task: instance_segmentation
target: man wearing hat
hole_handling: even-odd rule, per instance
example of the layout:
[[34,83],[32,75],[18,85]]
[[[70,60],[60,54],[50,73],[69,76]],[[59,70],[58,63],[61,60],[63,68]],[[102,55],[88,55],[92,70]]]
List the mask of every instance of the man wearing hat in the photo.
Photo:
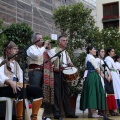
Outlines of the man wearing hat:
[[[15,106],[16,106],[16,114],[17,120],[22,120],[23,106],[23,90],[21,82],[22,84],[23,82],[23,73],[19,65],[15,60],[15,57],[11,58],[11,57],[18,53],[18,46],[12,41],[8,41],[4,46],[4,56],[2,57],[0,57],[0,75],[0,97],[5,97],[16,98],[18,101]],[[37,118],[38,110],[39,110],[42,103],[43,95],[42,89],[39,87],[27,85],[25,89],[26,93],[25,95],[29,100],[32,96],[33,100],[32,105],[32,111],[31,120],[37,120]],[[10,57],[11,59],[9,60]]]

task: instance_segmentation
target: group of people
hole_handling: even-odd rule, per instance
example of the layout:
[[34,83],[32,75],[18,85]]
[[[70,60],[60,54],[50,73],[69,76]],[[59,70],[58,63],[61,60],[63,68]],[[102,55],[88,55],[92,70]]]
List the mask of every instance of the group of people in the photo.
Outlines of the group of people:
[[[112,48],[107,49],[106,52],[106,56],[105,54],[105,50],[103,49],[97,50],[93,47],[95,46],[88,46],[87,49],[86,63],[87,67],[87,74],[86,74],[81,95],[80,104],[80,110],[84,110],[88,109],[88,117],[93,118],[102,117],[108,114],[107,110],[111,116],[116,116],[120,115],[119,113],[120,105],[120,64],[120,55],[115,55],[115,50]],[[98,110],[98,114],[97,112],[96,110]]]
[[[59,36],[57,42],[58,46],[54,48],[51,48],[50,41],[45,41],[43,45],[42,35],[39,33],[33,33],[31,40],[33,44],[28,48],[26,52],[28,57],[29,73],[28,71],[29,83],[25,87],[25,98],[32,100],[32,109],[31,120],[37,120],[38,112],[44,100],[51,99],[53,106],[53,111],[54,119],[62,120],[61,109],[61,104],[64,110],[66,118],[77,118],[77,116],[71,111],[69,97],[69,93],[68,84],[62,72],[66,67],[70,67],[74,66],[66,49],[67,45],[67,38],[64,36]],[[107,49],[105,58],[105,50],[101,49],[97,51],[93,46],[88,46],[87,49],[86,63],[87,67],[87,72],[83,86],[80,102],[80,110],[88,109],[88,117],[96,118],[97,117],[102,117],[106,112],[104,111],[109,110],[111,115],[119,115],[120,103],[120,71],[120,55],[116,55],[115,62],[113,58],[115,56],[115,52],[113,48]],[[19,50],[17,45],[12,41],[8,41],[4,46],[4,55],[0,59],[0,74],[1,72],[0,79],[0,97],[7,97],[14,98],[18,100],[15,104],[16,108],[16,116],[17,120],[23,120],[23,87],[21,83],[23,83],[23,72],[18,63],[15,59]],[[43,116],[43,120],[49,120],[51,119]],[[49,59],[45,60],[46,56]],[[47,65],[50,65],[50,70],[49,68]],[[98,110],[98,113],[95,111]],[[50,81],[47,80],[50,79]]]
[[[48,63],[44,61],[44,55],[46,52],[49,58],[54,56],[54,55],[60,51],[62,51],[59,57],[57,56],[50,60],[49,60],[51,63],[51,67],[53,74],[52,73],[54,79],[51,83],[54,91],[50,92],[50,93],[54,94],[52,99],[53,99],[54,104],[53,111],[54,119],[62,120],[61,111],[61,106],[62,104],[65,112],[65,116],[68,118],[75,118],[79,117],[77,116],[71,111],[69,99],[69,94],[68,85],[66,81],[62,71],[67,67],[69,66],[73,66],[73,65],[70,59],[69,55],[65,49],[67,46],[67,38],[64,36],[59,36],[57,41],[58,45],[57,47],[53,48],[52,49],[49,41],[45,41],[43,45],[43,41],[42,36],[40,33],[34,33],[32,36],[31,40],[33,44],[28,48],[26,52],[28,56],[28,60],[29,70],[28,74],[29,80],[29,84],[26,85],[25,90],[25,98],[29,99],[30,101],[32,97],[32,109],[31,120],[37,120],[38,112],[45,98],[43,90],[44,84],[48,84],[48,81],[45,82],[44,77],[44,72],[48,73],[48,69],[44,69],[44,65]],[[17,99],[17,102],[15,102],[16,110],[16,116],[17,120],[22,120],[23,118],[23,87],[21,83],[23,83],[23,72],[18,63],[15,59],[16,58],[16,54],[19,52],[18,45],[17,45],[12,41],[8,41],[4,46],[4,54],[1,58],[0,56],[0,61],[1,65],[0,70],[1,75],[0,76],[0,97],[8,97]],[[43,116],[43,120],[49,120],[51,119]],[[47,93],[48,87],[47,86],[45,93],[46,91]]]

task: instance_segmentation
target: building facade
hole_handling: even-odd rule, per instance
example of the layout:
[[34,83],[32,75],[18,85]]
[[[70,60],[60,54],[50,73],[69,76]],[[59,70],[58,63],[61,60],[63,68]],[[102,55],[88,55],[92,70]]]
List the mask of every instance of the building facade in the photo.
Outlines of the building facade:
[[38,32],[39,32],[43,35],[49,35],[53,33],[60,33],[55,28],[54,22],[52,18],[53,16],[52,12],[61,5],[65,5],[72,4],[76,3],[76,0],[43,0],[0,0],[0,19],[2,19],[3,20],[5,25],[9,25],[14,22],[25,22],[32,27],[33,31]]
[[96,9],[97,7],[97,25],[100,29],[100,30],[105,28],[114,27],[118,28],[120,31],[120,1],[118,0],[97,0]]
[[88,8],[92,10],[91,14],[94,18],[95,20],[95,24],[96,26],[97,18],[96,5],[96,0],[77,0],[78,2],[82,2],[86,8]]
[[[49,35],[54,33],[55,34],[59,34],[59,31],[55,28],[54,21],[52,18],[53,16],[53,10],[57,9],[59,6],[64,5],[74,4],[78,2],[83,2],[84,5],[86,2],[86,0],[52,0],[0,0],[0,20],[1,18],[4,22],[4,24],[9,26],[11,23],[16,22],[25,22],[32,27],[33,31],[38,32],[39,32],[43,35]],[[89,8],[95,10],[95,6],[94,6],[89,2],[93,0],[87,0],[87,8],[89,5]],[[94,16],[95,12],[94,14],[94,11],[92,15]]]

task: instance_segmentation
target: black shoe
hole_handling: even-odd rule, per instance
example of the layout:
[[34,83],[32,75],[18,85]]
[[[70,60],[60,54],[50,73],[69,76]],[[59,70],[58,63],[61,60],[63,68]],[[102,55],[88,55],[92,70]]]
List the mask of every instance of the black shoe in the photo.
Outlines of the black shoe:
[[73,114],[71,115],[66,115],[66,118],[77,118],[80,117]]
[[54,116],[54,119],[63,120],[61,116]]

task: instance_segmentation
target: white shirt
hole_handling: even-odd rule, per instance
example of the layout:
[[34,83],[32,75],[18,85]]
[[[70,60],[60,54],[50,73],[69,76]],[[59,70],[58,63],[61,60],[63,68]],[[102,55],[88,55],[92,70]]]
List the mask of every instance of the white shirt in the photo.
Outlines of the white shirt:
[[86,61],[87,64],[88,60],[93,66],[95,69],[99,68],[97,64],[96,60],[94,56],[90,54],[87,54],[86,58],[85,62]]
[[117,66],[116,66],[114,61],[113,58],[112,58],[109,56],[108,55],[105,59],[105,60],[107,64],[110,69],[113,68],[116,70],[117,68]]
[[101,58],[96,58],[96,61],[99,68],[104,64],[103,60],[99,59]]
[[[9,80],[9,79],[4,73],[4,66],[3,64],[0,68],[0,86],[4,86],[4,82],[7,80]],[[21,68],[19,66],[20,78],[19,82],[23,82],[23,72]],[[13,61],[11,62],[10,63],[11,71],[14,73],[14,61]],[[0,60],[0,64],[2,62],[1,58]],[[13,75],[13,77],[17,77],[14,75]]]
[[45,51],[46,50],[45,47],[41,47],[41,48],[35,45],[30,46],[27,50],[27,55],[34,60],[38,59],[38,57],[43,56],[43,54]]
[[115,62],[115,64],[118,70],[120,71],[120,63],[119,62]]
[[[62,52],[61,51],[61,55],[63,59],[62,62],[62,67],[67,67],[70,62],[71,64],[71,60],[69,56],[68,58],[68,62],[67,60],[67,56],[65,50]],[[56,54],[55,49],[54,47],[53,49],[49,50],[47,50],[49,56],[52,57]],[[58,58],[56,57],[55,57],[51,60],[54,61]]]

